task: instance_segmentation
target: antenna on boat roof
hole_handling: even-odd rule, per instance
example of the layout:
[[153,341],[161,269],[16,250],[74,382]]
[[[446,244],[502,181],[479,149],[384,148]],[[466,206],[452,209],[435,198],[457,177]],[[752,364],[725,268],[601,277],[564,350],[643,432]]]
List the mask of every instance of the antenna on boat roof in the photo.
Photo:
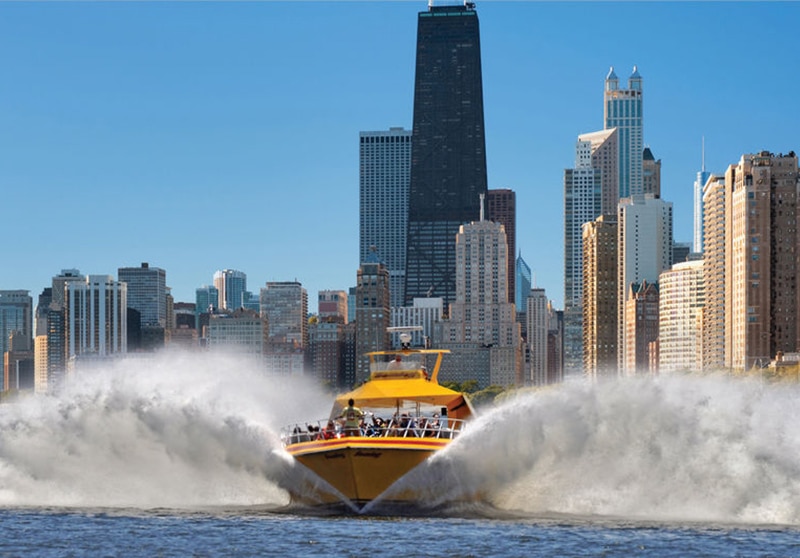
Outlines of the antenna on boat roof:
[[419,331],[423,331],[423,326],[393,326],[387,328],[387,332],[392,333],[399,333],[401,349],[406,350],[411,348],[412,332]]

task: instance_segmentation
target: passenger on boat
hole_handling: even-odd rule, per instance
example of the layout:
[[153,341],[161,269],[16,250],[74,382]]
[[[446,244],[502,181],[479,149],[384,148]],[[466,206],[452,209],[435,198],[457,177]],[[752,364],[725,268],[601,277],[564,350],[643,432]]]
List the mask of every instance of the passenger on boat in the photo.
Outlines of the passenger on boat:
[[425,436],[433,437],[437,435],[437,431],[441,429],[440,419],[440,415],[438,413],[434,413],[431,419],[426,422]]
[[417,423],[415,431],[415,435],[419,436],[419,437],[423,436],[427,436],[427,426],[428,418],[424,417],[419,417]]
[[387,367],[387,370],[398,370],[402,369],[402,359],[400,355],[396,355],[394,360],[390,361]]
[[359,408],[354,406],[354,401],[352,398],[348,400],[348,405],[342,412],[341,417],[344,421],[344,429],[343,434],[346,436],[358,436],[361,434],[359,426],[364,413]]
[[292,433],[290,440],[290,443],[299,443],[297,442],[303,441],[302,438],[302,432],[303,432],[299,425],[296,425],[293,430]]
[[336,434],[336,429],[335,424],[333,420],[329,420],[326,426],[322,432],[320,439],[326,440],[335,438]]
[[403,437],[412,436],[416,436],[416,424],[412,416],[406,413],[402,413],[399,423],[399,429],[396,435]]

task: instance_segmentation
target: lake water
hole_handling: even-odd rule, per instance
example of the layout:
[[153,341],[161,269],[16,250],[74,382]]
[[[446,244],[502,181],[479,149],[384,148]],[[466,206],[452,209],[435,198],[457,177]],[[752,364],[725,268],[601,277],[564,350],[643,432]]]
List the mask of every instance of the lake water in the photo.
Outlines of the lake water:
[[317,517],[251,510],[184,511],[88,510],[5,510],[0,517],[0,556],[140,556],[144,557],[263,556],[430,556],[434,557],[503,556],[627,556],[678,557],[695,556],[788,557],[800,555],[800,533],[792,527],[737,526],[705,524],[682,525],[596,518],[551,518],[432,517]]
[[[336,556],[800,556],[800,411],[798,387],[719,377],[682,376],[590,385],[580,382],[522,394],[483,414],[458,440],[402,482],[419,490],[420,504],[413,514],[399,515],[376,504],[363,516],[326,515],[291,508],[283,488],[298,471],[277,440],[280,425],[326,416],[331,397],[302,380],[263,376],[251,363],[226,357],[175,353],[85,374],[58,397],[32,397],[0,406],[0,556],[234,556],[295,555]],[[454,505],[461,494],[483,493],[483,505]]]

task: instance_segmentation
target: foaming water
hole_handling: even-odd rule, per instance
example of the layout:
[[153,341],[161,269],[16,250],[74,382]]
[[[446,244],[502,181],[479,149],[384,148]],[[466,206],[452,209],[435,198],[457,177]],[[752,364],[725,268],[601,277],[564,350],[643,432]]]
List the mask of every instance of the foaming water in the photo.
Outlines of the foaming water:
[[417,486],[423,500],[433,507],[469,495],[479,495],[500,510],[531,514],[569,514],[574,516],[762,524],[800,524],[800,388],[794,385],[761,385],[757,382],[719,377],[675,376],[595,384],[576,382],[518,396],[478,419],[462,436],[423,467],[402,478],[397,489]]
[[279,487],[293,477],[291,458],[281,448],[278,433],[281,424],[327,414],[330,398],[311,385],[295,379],[265,375],[253,362],[230,356],[163,353],[151,359],[123,361],[107,368],[78,375],[59,396],[30,396],[12,404],[0,405],[0,506],[38,506],[168,508],[211,506],[286,505],[289,496]]

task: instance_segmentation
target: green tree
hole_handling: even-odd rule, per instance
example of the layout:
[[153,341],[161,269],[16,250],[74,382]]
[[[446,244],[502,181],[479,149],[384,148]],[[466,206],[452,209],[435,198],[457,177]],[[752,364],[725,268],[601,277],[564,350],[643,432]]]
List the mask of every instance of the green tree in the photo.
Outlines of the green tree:
[[491,385],[484,389],[473,393],[470,396],[471,403],[477,408],[494,405],[499,396],[506,391],[504,387],[497,385]]

